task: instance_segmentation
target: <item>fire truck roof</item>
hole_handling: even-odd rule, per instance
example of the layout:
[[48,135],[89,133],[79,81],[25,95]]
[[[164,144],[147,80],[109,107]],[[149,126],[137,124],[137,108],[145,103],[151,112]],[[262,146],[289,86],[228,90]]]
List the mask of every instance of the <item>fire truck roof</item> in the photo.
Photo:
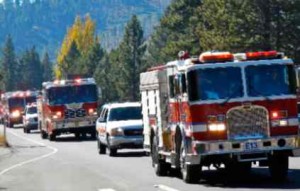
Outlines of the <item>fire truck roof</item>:
[[[285,57],[283,53],[275,51],[261,51],[259,52],[255,52],[239,53],[233,54],[229,52],[206,52],[202,53],[199,57],[186,58],[182,59],[181,57],[177,60],[168,62],[167,64],[153,67],[147,70],[149,71],[162,70],[171,67],[177,67],[178,70],[185,70],[189,68],[194,68],[211,67],[216,66],[214,67],[227,66],[235,66],[240,63],[241,64],[276,64],[293,64],[292,60]],[[272,62],[269,61],[272,60]]]
[[20,91],[6,92],[1,95],[1,99],[7,99],[15,97],[24,97],[37,96],[39,93],[39,91],[32,91],[26,90],[28,91]]

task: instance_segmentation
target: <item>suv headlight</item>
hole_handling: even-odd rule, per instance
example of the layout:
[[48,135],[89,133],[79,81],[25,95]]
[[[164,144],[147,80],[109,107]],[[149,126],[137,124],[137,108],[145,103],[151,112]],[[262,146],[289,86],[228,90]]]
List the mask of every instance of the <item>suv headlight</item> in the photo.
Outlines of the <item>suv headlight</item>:
[[110,135],[113,136],[124,136],[124,132],[122,128],[114,128],[112,129],[111,130]]

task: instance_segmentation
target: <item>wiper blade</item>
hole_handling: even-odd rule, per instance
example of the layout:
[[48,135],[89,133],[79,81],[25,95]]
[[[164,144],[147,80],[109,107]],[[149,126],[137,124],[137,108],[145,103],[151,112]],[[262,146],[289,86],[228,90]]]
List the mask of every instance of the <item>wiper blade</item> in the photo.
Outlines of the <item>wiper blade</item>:
[[250,90],[256,92],[254,93],[259,94],[256,96],[261,96],[265,98],[267,101],[271,101],[271,100],[268,96],[264,95],[262,95],[264,94],[256,89],[255,88],[255,87],[250,84],[248,86]]
[[233,98],[235,98],[236,93],[240,92],[238,91],[243,91],[243,87],[239,87],[233,91],[226,99],[225,101],[220,104],[223,105],[227,103]]

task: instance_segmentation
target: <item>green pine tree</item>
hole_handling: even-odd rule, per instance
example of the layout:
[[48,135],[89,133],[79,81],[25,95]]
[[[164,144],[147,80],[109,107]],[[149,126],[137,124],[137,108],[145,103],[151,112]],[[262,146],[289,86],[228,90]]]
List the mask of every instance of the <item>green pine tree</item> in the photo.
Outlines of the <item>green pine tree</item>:
[[135,101],[139,100],[139,76],[141,71],[143,67],[142,57],[143,57],[145,51],[145,47],[143,45],[144,41],[143,36],[143,31],[137,16],[134,15],[125,28],[125,32],[124,37],[118,49],[119,57],[120,62],[116,69],[119,71],[118,82],[118,89],[120,98],[131,101]]
[[6,39],[3,49],[3,56],[1,66],[2,66],[3,76],[4,89],[7,91],[11,91],[15,89],[15,83],[17,78],[16,77],[15,73],[17,65],[14,47],[11,36],[9,35]]
[[50,60],[48,52],[44,52],[46,53],[43,56],[42,62],[43,74],[43,81],[51,81],[53,77],[53,69],[52,64]]

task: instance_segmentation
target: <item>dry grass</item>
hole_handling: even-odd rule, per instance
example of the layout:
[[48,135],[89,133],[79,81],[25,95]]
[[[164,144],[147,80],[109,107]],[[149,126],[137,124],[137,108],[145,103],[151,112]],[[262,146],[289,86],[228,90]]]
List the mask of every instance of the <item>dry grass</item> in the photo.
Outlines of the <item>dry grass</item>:
[[0,146],[2,146],[6,145],[6,141],[4,135],[0,135]]

